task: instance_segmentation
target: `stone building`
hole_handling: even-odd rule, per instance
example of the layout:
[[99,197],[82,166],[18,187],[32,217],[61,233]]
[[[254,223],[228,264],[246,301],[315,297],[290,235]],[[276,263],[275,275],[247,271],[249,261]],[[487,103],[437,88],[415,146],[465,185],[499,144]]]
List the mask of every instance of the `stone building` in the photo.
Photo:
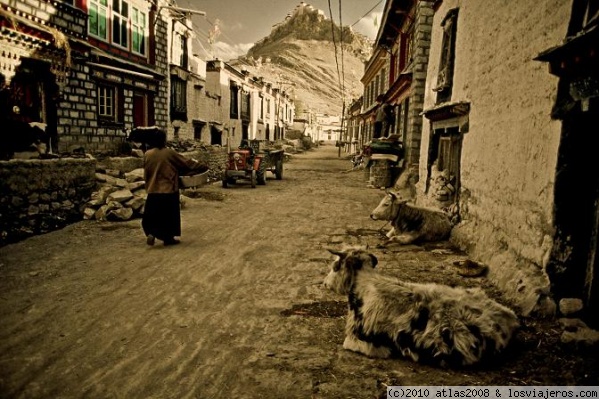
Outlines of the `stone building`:
[[[468,251],[470,256],[489,265],[489,277],[518,304],[523,314],[553,314],[556,302],[565,297],[578,297],[586,303],[589,320],[597,320],[597,210],[598,176],[587,126],[597,126],[597,35],[581,40],[569,57],[560,58],[566,51],[559,50],[544,52],[589,30],[597,31],[597,5],[585,0],[570,2],[551,0],[528,2],[511,1],[496,3],[491,7],[480,1],[436,0],[424,103],[424,121],[420,154],[420,179],[417,186],[418,203],[442,207],[454,203],[460,220],[453,230],[451,240]],[[541,60],[552,62],[552,75]],[[575,176],[586,176],[581,183]]]
[[293,101],[286,92],[278,88],[274,88],[272,83],[266,82],[258,77],[252,77],[247,70],[239,70],[220,60],[211,60],[206,63],[206,93],[219,99],[221,105],[207,116],[210,121],[211,135],[217,136],[222,133],[221,142],[216,144],[228,145],[231,149],[239,146],[243,140],[280,140],[284,138],[285,129],[293,123],[295,108]]
[[348,126],[360,126],[363,142],[367,142],[373,138],[375,116],[378,108],[376,100],[380,94],[394,109],[394,121],[388,133],[392,135],[397,135],[404,145],[405,151],[405,165],[417,173],[419,164],[422,122],[421,112],[423,106],[431,27],[433,15],[432,1],[408,1],[390,0],[385,3],[380,27],[374,45],[373,54],[366,64],[364,74],[361,80],[364,87],[364,93],[362,97],[362,111],[360,115],[348,115]]
[[90,1],[74,0],[1,0],[0,24],[3,30],[1,42],[3,61],[2,73],[6,82],[3,90],[7,99],[2,111],[10,118],[46,124],[47,133],[54,139],[51,146],[54,151],[67,152],[78,146],[89,152],[117,149],[126,137],[126,130],[136,126],[159,125],[164,126],[168,117],[166,71],[167,73],[166,42],[167,16],[152,3],[141,0]]
[[423,107],[425,86],[433,16],[432,1],[395,1],[386,1],[381,22],[381,27],[377,34],[375,45],[384,51],[385,57],[389,60],[384,69],[388,84],[383,84],[380,92],[384,95],[385,101],[393,106],[395,119],[390,134],[398,134],[405,147],[405,166],[417,171],[419,162],[422,128],[422,118],[421,114]]

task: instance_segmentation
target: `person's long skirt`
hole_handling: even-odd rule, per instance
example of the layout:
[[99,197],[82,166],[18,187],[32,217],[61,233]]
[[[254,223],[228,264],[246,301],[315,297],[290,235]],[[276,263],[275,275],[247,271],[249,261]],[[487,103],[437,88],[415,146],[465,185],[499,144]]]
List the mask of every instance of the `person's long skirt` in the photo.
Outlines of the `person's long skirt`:
[[147,197],[145,204],[144,212],[142,220],[142,227],[146,236],[151,235],[160,240],[168,240],[181,235],[181,227],[180,210],[179,193],[150,193]]

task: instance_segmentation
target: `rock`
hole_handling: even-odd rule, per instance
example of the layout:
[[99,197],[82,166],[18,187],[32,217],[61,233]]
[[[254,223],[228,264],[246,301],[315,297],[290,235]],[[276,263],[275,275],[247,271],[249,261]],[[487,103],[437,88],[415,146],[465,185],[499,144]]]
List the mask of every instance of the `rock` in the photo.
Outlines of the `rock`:
[[139,181],[128,183],[128,189],[133,192],[141,188],[144,188],[145,186],[145,181],[141,180],[143,181]]
[[122,207],[124,208],[121,208],[109,211],[106,215],[107,220],[128,220],[132,217],[133,213],[133,209],[126,207]]
[[488,266],[481,263],[476,262],[469,259],[464,259],[466,260],[454,261],[453,264],[457,268],[457,272],[460,276],[467,277],[477,277],[482,276],[486,274],[488,270]]
[[118,189],[114,187],[109,185],[104,185],[97,191],[93,193],[92,192],[91,199],[93,201],[97,201],[97,204],[102,205],[106,203],[106,198],[107,200],[108,195],[116,191]]
[[564,331],[561,336],[561,342],[563,343],[572,345],[580,349],[595,348],[599,348],[599,331],[594,330],[589,328],[581,328],[575,331]]
[[93,219],[96,213],[96,210],[93,208],[85,208],[84,212],[83,213],[83,218],[84,220],[88,220]]
[[96,181],[101,182],[106,182],[107,176],[106,174],[100,173],[95,173],[95,175]]
[[559,310],[564,316],[568,316],[577,313],[583,309],[584,305],[581,299],[577,298],[562,298],[559,302]]
[[133,193],[128,189],[124,189],[116,191],[108,195],[107,199],[107,203],[109,201],[115,201],[120,203],[125,202],[133,198]]
[[130,172],[124,174],[125,180],[130,183],[139,181],[144,180],[144,169],[142,168],[137,168],[139,169],[135,169]]
[[579,329],[584,329],[589,327],[581,320],[577,318],[559,318],[558,321],[561,327],[566,330],[569,331],[575,331]]
[[107,184],[112,185],[116,185],[116,183],[117,179],[113,177],[108,175],[104,175],[106,185]]
[[103,205],[95,212],[94,217],[97,220],[103,221],[106,220],[106,214],[108,211],[108,207],[107,205]]
[[106,204],[105,203],[105,200],[95,199],[91,199],[93,200],[88,201],[86,205],[95,209],[96,209],[102,205]]
[[137,196],[134,196],[134,197],[126,202],[125,201],[125,206],[129,207],[136,211],[140,210],[143,206],[145,203],[145,199],[141,197]]
[[105,205],[101,206],[96,212],[95,215],[95,219],[100,220],[102,221],[107,220],[107,214],[112,211],[124,207],[118,202],[114,201],[110,201]]
[[115,169],[106,169],[105,171],[105,175],[106,174],[113,177],[118,178],[119,178],[121,174],[119,170]]
[[132,157],[143,158],[144,154],[144,152],[142,150],[138,149],[132,149],[131,152]]
[[128,186],[128,182],[124,179],[117,178],[114,184],[115,185],[120,188],[126,188]]

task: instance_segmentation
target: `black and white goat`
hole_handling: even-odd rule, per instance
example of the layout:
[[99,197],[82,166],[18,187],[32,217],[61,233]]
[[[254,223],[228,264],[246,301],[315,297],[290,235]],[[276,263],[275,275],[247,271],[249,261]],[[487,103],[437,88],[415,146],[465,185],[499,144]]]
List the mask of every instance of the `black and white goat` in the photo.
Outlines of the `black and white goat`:
[[343,345],[345,349],[361,353],[370,357],[386,358],[395,355],[402,355],[415,361],[443,366],[462,366],[475,364],[490,355],[495,355],[505,349],[519,325],[518,317],[512,310],[489,298],[480,288],[456,288],[444,285],[408,283],[381,274],[374,270],[378,262],[376,256],[361,249],[351,249],[342,251],[328,250],[337,257],[324,281],[326,287],[338,293],[348,295],[348,313],[346,321],[346,336]]

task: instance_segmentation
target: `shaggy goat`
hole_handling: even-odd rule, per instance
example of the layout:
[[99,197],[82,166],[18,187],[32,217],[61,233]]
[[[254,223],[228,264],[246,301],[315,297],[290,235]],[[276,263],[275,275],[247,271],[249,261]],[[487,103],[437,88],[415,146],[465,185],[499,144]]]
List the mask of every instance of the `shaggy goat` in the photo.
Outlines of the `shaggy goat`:
[[385,220],[391,222],[392,229],[387,233],[387,237],[392,241],[396,241],[402,244],[409,244],[422,241],[437,241],[447,239],[451,233],[452,225],[449,216],[445,213],[439,210],[415,206],[407,203],[408,200],[401,199],[391,191],[387,191],[384,197],[376,208],[371,213],[370,217],[374,220]]
[[367,356],[385,358],[399,354],[418,362],[449,366],[462,366],[474,364],[491,355],[498,354],[506,347],[519,324],[518,318],[512,310],[491,299],[479,288],[455,288],[444,285],[408,283],[377,273],[374,269],[378,261],[374,255],[360,249],[340,251],[328,250],[338,256],[324,282],[325,286],[340,294],[348,295],[348,313],[346,321],[346,337],[343,345],[345,349],[361,353]]

